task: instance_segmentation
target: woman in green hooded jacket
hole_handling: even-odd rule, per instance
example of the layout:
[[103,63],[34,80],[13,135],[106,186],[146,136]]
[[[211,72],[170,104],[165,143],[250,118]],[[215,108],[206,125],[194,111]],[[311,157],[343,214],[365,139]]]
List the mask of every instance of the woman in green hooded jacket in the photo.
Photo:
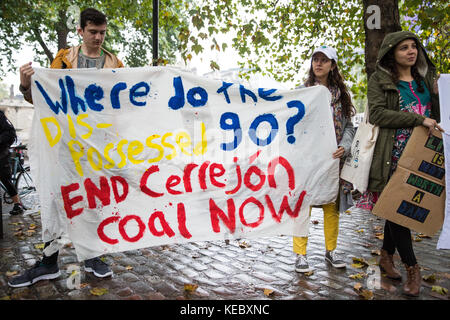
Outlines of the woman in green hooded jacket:
[[[399,159],[414,128],[421,125],[427,127],[430,132],[437,129],[443,131],[437,122],[440,120],[439,103],[437,92],[437,82],[436,69],[416,35],[407,31],[400,31],[386,35],[379,51],[376,70],[369,79],[368,88],[369,122],[380,127],[379,135],[375,147],[369,178],[368,191],[362,195],[356,206],[362,208],[371,210],[396,168]],[[410,229],[386,220],[384,230],[384,237],[379,266],[392,279],[401,279],[401,275],[393,263],[393,253],[397,250],[407,270],[407,280],[403,287],[404,294],[418,296],[420,292],[421,282],[420,270],[413,249]]]

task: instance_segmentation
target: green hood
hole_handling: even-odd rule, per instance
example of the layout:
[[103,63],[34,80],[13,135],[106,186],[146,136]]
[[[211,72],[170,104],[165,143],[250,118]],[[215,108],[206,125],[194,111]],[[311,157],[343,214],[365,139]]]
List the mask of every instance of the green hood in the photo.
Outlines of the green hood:
[[422,77],[424,77],[430,69],[435,69],[434,65],[429,58],[427,54],[425,49],[418,38],[414,33],[407,31],[398,31],[386,35],[382,43],[378,54],[377,63],[377,67],[384,71],[390,73],[386,69],[380,66],[380,62],[389,51],[394,48],[399,43],[407,39],[414,39],[416,42],[418,47],[417,68]]

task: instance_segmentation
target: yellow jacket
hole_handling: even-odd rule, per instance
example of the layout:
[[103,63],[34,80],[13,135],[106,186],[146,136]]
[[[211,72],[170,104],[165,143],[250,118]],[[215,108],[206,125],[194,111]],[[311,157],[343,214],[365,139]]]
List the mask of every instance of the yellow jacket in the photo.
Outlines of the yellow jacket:
[[[51,64],[50,68],[55,69],[68,69],[77,68],[78,56],[81,46],[82,45],[77,46],[59,50],[56,56]],[[124,67],[123,63],[113,54],[102,48],[105,55],[105,59],[104,68],[120,68]],[[25,100],[32,103],[31,87],[26,90],[21,86],[19,88],[23,95]]]
[[[77,46],[59,50],[55,58],[51,64],[50,68],[57,69],[66,69],[77,68],[78,56],[81,46],[82,45]],[[105,61],[104,68],[120,68],[124,67],[123,63],[113,54],[102,48],[105,55]]]

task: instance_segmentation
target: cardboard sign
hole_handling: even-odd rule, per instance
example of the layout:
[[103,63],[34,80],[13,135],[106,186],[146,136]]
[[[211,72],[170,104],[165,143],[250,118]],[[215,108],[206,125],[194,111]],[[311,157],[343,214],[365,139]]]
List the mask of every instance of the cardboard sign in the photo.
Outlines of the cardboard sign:
[[244,84],[208,79],[168,67],[148,67],[144,68],[51,70],[36,69],[32,81],[32,92],[35,109],[30,146],[30,165],[40,199],[44,242],[55,239],[63,233],[68,233],[80,261],[107,253],[175,243],[284,235],[307,236],[310,205],[326,204],[336,200],[338,189],[339,161],[331,157],[337,148],[330,106],[331,95],[326,87],[318,86],[296,90],[278,90],[274,88],[252,88]]
[[435,130],[432,135],[428,137],[428,130],[422,126],[417,126],[414,130],[402,154],[396,170],[381,194],[372,212],[376,215],[390,221],[430,236],[436,233],[442,226],[444,218],[444,211],[446,195],[445,188],[445,166],[442,135],[439,131]]

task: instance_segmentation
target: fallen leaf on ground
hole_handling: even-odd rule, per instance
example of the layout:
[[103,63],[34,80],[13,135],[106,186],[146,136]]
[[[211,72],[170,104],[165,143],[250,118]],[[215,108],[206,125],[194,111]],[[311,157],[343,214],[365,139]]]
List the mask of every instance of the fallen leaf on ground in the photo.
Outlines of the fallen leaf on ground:
[[417,236],[421,238],[426,238],[431,239],[431,237],[427,235],[422,233],[418,233]]
[[264,289],[264,294],[267,296],[269,296],[274,293],[274,290],[268,289]]
[[372,300],[373,298],[373,292],[370,290],[364,289],[360,291],[359,294],[362,297],[366,300]]
[[0,300],[11,300],[11,297],[9,296],[4,296],[0,298]]
[[354,257],[352,257],[352,261],[355,263],[359,263],[364,265],[368,265],[368,264],[364,258]]
[[38,227],[34,224],[32,224],[29,226],[29,230],[33,230],[37,228]]
[[247,248],[252,246],[244,241],[240,243],[239,242],[239,247],[243,248]]
[[10,277],[18,274],[18,271],[7,271],[6,274],[6,276]]
[[194,284],[185,284],[184,286],[184,290],[188,292],[194,292],[198,287],[198,285]]
[[374,255],[380,256],[381,253],[380,250],[376,249],[377,250],[373,250],[372,249],[371,254]]
[[446,295],[448,291],[448,289],[438,286],[432,286],[432,291],[436,292],[442,295]]
[[358,295],[366,300],[372,300],[373,298],[373,293],[371,290],[363,289],[362,288],[362,284],[358,282],[358,283],[355,284],[353,288],[358,294]]
[[367,277],[367,274],[363,272],[361,272],[359,273],[354,274],[348,276],[350,277],[348,278],[355,279],[359,280],[364,278]]
[[434,274],[429,274],[431,275],[427,275],[423,276],[423,280],[430,283],[434,283],[436,280],[436,275]]
[[96,287],[92,289],[91,288],[90,293],[93,295],[97,296],[101,296],[107,293],[108,293],[108,289],[104,288],[100,288]]
[[358,229],[360,230],[356,230],[356,232],[361,233],[365,232],[364,231],[364,229]]
[[128,270],[128,271],[133,269],[133,267],[132,266],[128,266],[127,265],[126,270]]
[[417,237],[414,237],[413,241],[417,242],[421,242],[422,240],[422,238],[415,236]]
[[44,249],[45,245],[44,243],[39,243],[41,244],[35,244],[34,248],[35,247],[37,249]]
[[310,276],[314,274],[314,271],[310,271],[305,273],[304,274],[304,275],[309,277]]
[[384,233],[378,233],[380,232],[376,233],[375,234],[375,238],[382,240],[384,239]]

